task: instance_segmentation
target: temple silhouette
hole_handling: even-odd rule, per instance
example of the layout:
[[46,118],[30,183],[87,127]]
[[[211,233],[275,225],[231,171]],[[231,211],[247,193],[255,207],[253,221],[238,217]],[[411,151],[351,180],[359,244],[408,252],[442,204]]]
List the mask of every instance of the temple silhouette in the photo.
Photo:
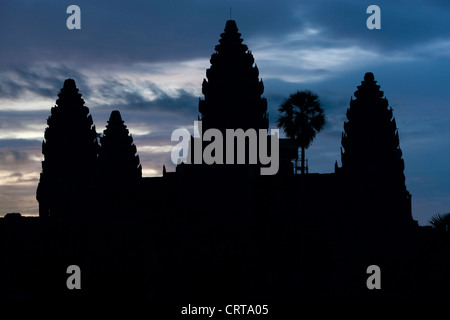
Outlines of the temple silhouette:
[[[180,163],[172,173],[163,168],[161,177],[143,177],[138,150],[119,111],[113,110],[102,136],[98,134],[74,80],[66,79],[48,119],[42,149],[44,159],[36,195],[39,203],[39,222],[34,229],[17,218],[8,223],[28,234],[24,242],[39,238],[39,251],[30,258],[40,277],[15,286],[27,297],[99,297],[123,295],[153,299],[209,299],[368,298],[417,298],[425,295],[442,296],[450,281],[444,270],[449,267],[448,238],[444,242],[428,228],[420,227],[412,217],[411,196],[405,185],[404,163],[393,111],[371,72],[367,72],[350,102],[341,140],[341,168],[335,163],[335,172],[326,174],[296,174],[293,163],[298,151],[290,139],[280,139],[280,167],[277,175],[259,175],[260,164],[196,164]],[[267,101],[263,96],[264,87],[252,54],[243,41],[234,20],[228,20],[210,61],[202,87],[203,96],[198,107],[203,132],[212,127],[223,132],[227,129],[268,129]],[[83,289],[78,292],[65,289],[65,268],[71,264],[79,265],[83,273]],[[382,290],[370,290],[366,288],[367,266],[380,265],[382,273]],[[1,227],[5,235],[9,232],[5,222]],[[197,141],[192,136],[191,150]]]
[[[335,172],[330,174],[295,175],[291,164],[295,156],[290,139],[282,139],[280,173],[273,177],[259,176],[258,165],[192,164],[179,164],[175,172],[164,171],[160,178],[142,178],[142,171],[133,141],[118,110],[113,111],[99,143],[93,122],[73,79],[66,80],[49,118],[42,149],[45,158],[37,195],[41,218],[84,215],[88,217],[134,214],[154,214],[154,205],[163,211],[208,212],[215,207],[226,212],[242,212],[242,216],[253,214],[267,214],[280,211],[280,199],[287,196],[291,199],[281,211],[320,216],[324,214],[346,220],[358,218],[359,222],[381,227],[388,225],[402,227],[414,224],[411,212],[411,196],[405,186],[404,166],[395,119],[392,110],[370,71],[364,78],[350,103],[342,137],[342,167],[335,166]],[[264,87],[252,54],[243,41],[234,20],[228,20],[210,61],[211,65],[201,86],[205,98],[200,100],[198,109],[201,115],[202,132],[212,128],[220,130],[225,135],[225,129],[268,129],[267,101],[263,96]],[[192,185],[180,195],[168,199],[164,194],[183,189],[183,185]],[[217,205],[218,194],[223,199],[234,199]],[[191,150],[200,138],[191,137]],[[201,188],[201,206],[195,201]],[[153,198],[150,204],[142,198]],[[202,149],[209,144],[203,141]],[[95,189],[96,201],[92,196]]]

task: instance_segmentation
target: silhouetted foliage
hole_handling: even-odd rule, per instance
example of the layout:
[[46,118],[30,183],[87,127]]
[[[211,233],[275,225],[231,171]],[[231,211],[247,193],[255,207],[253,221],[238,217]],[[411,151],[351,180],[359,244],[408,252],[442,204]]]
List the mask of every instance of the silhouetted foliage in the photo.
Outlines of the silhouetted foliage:
[[450,213],[442,214],[442,215],[438,213],[438,214],[433,215],[429,222],[432,226],[432,227],[438,231],[443,232],[449,232],[450,226]]
[[283,128],[287,136],[294,140],[296,144],[301,150],[301,173],[305,174],[305,151],[311,144],[317,133],[321,131],[325,125],[326,120],[322,106],[319,100],[318,95],[310,91],[298,91],[292,95],[280,106],[279,111],[281,114],[277,121],[278,127]]

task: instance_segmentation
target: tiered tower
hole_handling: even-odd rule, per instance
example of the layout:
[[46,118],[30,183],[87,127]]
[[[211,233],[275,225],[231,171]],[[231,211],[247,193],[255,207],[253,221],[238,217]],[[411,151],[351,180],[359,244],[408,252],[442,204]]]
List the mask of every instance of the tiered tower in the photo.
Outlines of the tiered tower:
[[350,107],[347,111],[347,117],[348,121],[344,123],[344,132],[342,136],[342,172],[348,185],[348,193],[356,207],[363,204],[358,210],[362,211],[370,211],[376,217],[384,217],[390,221],[383,220],[383,222],[396,223],[407,223],[412,221],[410,204],[411,196],[405,187],[404,164],[399,143],[399,138],[395,120],[387,99],[383,97],[383,91],[380,91],[380,86],[376,84],[373,73],[365,73],[364,79],[355,94],[356,100],[351,99]]
[[202,115],[203,132],[210,128],[215,128],[220,130],[241,128],[245,130],[249,128],[268,129],[267,106],[267,100],[261,97],[264,90],[263,82],[259,78],[259,72],[251,52],[240,37],[235,20],[228,20],[219,42],[215,47],[216,52],[212,54],[210,61],[211,65],[206,72],[207,79],[203,79],[202,90],[205,99],[199,101],[199,111]]
[[135,184],[142,176],[142,169],[136,147],[133,142],[133,139],[122,119],[120,112],[116,110],[111,113],[107,126],[103,135],[100,139],[101,146],[99,150],[98,162],[99,166],[99,175],[101,180],[105,187],[118,189],[120,185],[125,185],[125,189],[131,184]]
[[[254,156],[250,157],[250,150],[255,151],[259,154],[259,137],[258,133],[251,138],[245,138],[245,148],[239,151],[244,150],[245,155],[240,154],[238,159],[236,143],[234,143],[234,164],[227,165],[233,157],[227,154],[226,129],[232,129],[253,130],[268,129],[267,102],[263,95],[264,87],[252,54],[242,40],[235,21],[228,20],[213,53],[210,60],[211,65],[206,71],[206,77],[202,84],[202,91],[204,98],[199,100],[199,111],[201,115],[202,127],[199,133],[204,134],[206,130],[217,129],[223,134],[223,149],[220,153],[224,163],[216,165],[194,160],[200,149],[202,153],[208,147],[210,142],[205,141],[201,142],[198,138],[192,138],[188,157],[191,164],[187,165],[183,164],[177,166],[178,180],[190,185],[194,180],[198,186],[209,185],[202,189],[202,210],[213,207],[217,207],[217,198],[228,198],[234,200],[221,202],[219,210],[225,213],[251,212],[253,204],[251,197],[253,178],[260,174],[261,163]],[[197,203],[189,204],[190,199],[199,195],[194,187],[192,193],[184,192],[180,203],[186,204],[185,210],[194,212],[198,211]],[[214,155],[218,154],[218,149],[214,148]],[[248,146],[252,143],[252,149]]]
[[99,150],[98,161],[98,189],[102,191],[98,196],[98,202],[97,211],[107,217],[119,216],[132,213],[136,204],[136,199],[139,183],[142,177],[142,169],[136,147],[133,142],[133,139],[122,119],[120,112],[116,110],[111,113],[107,126],[100,140],[101,146]]
[[[206,71],[207,78],[203,80],[202,91],[204,98],[199,100],[199,111],[201,115],[202,126],[201,131],[202,135],[208,129],[219,129],[225,137],[227,129],[241,129],[245,131],[249,129],[268,129],[267,102],[262,96],[264,89],[263,81],[259,79],[259,71],[254,62],[253,56],[241,38],[235,20],[228,20],[219,42],[215,47],[216,52],[212,54],[210,61],[212,65]],[[190,149],[190,155],[191,163],[195,163],[192,150],[203,150],[209,143],[204,141],[201,148],[194,148],[199,142],[198,138],[193,138]],[[246,165],[250,162],[248,142],[247,143],[245,159]],[[225,139],[222,152],[224,163],[226,156]],[[236,148],[234,154],[235,164],[237,161]],[[255,149],[259,148],[257,140]]]
[[93,194],[98,145],[96,131],[88,107],[86,107],[73,79],[66,79],[56,101],[56,106],[51,109],[51,115],[47,120],[48,127],[46,128],[42,148],[44,159],[42,163],[42,171],[37,191],[37,199],[39,203],[39,215],[43,218],[50,216],[75,216],[88,213]]

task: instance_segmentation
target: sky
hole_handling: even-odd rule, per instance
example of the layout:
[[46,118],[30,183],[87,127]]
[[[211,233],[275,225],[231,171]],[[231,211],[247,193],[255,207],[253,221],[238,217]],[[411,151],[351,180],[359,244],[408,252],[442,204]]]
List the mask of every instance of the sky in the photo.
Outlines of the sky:
[[[294,1],[286,0],[268,1],[202,0],[102,1],[18,0],[2,1],[0,13],[0,216],[10,212],[19,212],[25,215],[38,215],[38,205],[35,195],[43,158],[41,148],[47,119],[65,79],[73,78],[89,108],[98,132],[102,133],[112,110],[119,110],[134,139],[143,168],[143,176],[161,176],[164,163],[170,172],[175,169],[170,159],[171,148],[177,143],[170,140],[171,132],[179,127],[191,129],[198,115],[198,99],[202,97],[201,86],[211,56],[230,15],[236,21],[245,43],[252,52],[264,83],[271,128],[275,128],[279,105],[292,93],[298,90],[313,90],[319,95],[327,117],[327,124],[307,151],[310,172],[333,173],[335,160],[340,164],[340,139],[350,99],[366,72],[372,72],[394,111],[405,163],[406,186],[412,195],[413,218],[425,226],[434,214],[450,212],[450,102],[450,4],[447,0],[351,1]],[[68,30],[66,8],[73,3],[81,8],[81,29]],[[381,12],[381,29],[366,28],[367,6],[377,4]]]

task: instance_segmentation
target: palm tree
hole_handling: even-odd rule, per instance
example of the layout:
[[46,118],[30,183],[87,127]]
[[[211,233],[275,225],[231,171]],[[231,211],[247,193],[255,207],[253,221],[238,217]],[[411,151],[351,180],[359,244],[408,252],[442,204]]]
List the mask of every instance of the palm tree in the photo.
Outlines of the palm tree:
[[450,231],[449,229],[450,223],[450,213],[447,213],[442,215],[438,213],[432,217],[429,223],[431,224],[434,229],[442,232],[446,232]]
[[292,139],[293,139],[298,148],[301,148],[301,173],[305,174],[305,150],[310,146],[316,135],[319,132],[323,129],[326,121],[323,108],[318,98],[318,95],[308,90],[304,91],[298,91],[290,96],[279,108],[280,115],[277,121],[278,127],[284,129],[286,135]]

